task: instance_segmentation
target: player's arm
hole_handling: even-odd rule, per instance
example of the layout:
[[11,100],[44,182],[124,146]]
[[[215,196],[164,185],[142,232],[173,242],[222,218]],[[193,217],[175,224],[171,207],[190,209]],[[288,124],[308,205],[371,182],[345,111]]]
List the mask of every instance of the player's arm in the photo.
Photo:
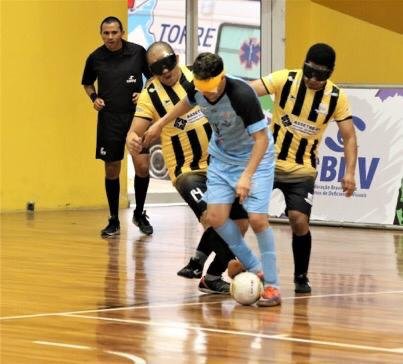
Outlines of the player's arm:
[[237,184],[236,189],[236,193],[239,198],[241,203],[246,199],[249,193],[251,186],[251,179],[263,157],[267,150],[269,142],[266,128],[258,131],[252,134],[254,141],[254,145],[251,152],[250,158],[245,169],[241,175]]
[[262,80],[263,79],[257,79],[250,82],[249,83],[250,86],[254,89],[258,96],[263,96],[268,94],[269,93],[264,84]]
[[190,111],[193,107],[188,102],[187,98],[184,98],[175,105],[173,109],[172,109],[163,117],[152,124],[149,129],[145,132],[143,140],[144,146],[148,146],[155,140],[159,137],[164,126],[184,114]]
[[144,118],[139,117],[135,116],[133,119],[131,126],[126,138],[126,145],[129,152],[133,156],[138,154],[142,151],[143,147],[142,137],[149,126],[150,125],[150,121]]
[[354,191],[356,186],[355,181],[355,173],[357,157],[357,144],[355,128],[351,117],[347,119],[342,121],[337,122],[338,127],[340,132],[343,139],[344,147],[345,165],[345,174],[341,182],[343,190],[346,196],[350,197]]

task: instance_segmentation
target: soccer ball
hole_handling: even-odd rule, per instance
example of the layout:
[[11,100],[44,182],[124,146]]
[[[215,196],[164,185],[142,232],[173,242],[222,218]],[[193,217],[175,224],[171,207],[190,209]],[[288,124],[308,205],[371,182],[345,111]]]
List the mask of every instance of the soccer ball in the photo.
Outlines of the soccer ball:
[[263,289],[263,285],[261,281],[257,275],[253,273],[249,272],[243,272],[235,276],[231,283],[230,288],[230,293],[234,300],[243,305],[250,305],[255,303],[260,297]]

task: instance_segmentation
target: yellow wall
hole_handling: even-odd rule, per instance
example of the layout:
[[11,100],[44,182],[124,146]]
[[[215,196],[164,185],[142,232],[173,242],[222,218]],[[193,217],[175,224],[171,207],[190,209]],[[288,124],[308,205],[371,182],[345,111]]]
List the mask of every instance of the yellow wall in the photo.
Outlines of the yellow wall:
[[[19,210],[24,209],[27,201],[34,200],[38,210],[44,209],[107,206],[104,190],[104,178],[103,163],[95,159],[96,114],[81,85],[81,77],[85,59],[91,51],[102,44],[99,32],[99,24],[106,16],[113,15],[119,17],[127,25],[127,2],[123,0],[89,0],[29,1],[1,0],[1,142],[0,146],[1,156],[1,211]],[[126,182],[124,176],[121,180],[122,206],[125,202]]]
[[[106,206],[103,177],[103,163],[94,159],[95,145],[96,115],[80,84],[83,66],[86,56],[101,43],[98,30],[100,21],[108,15],[119,16],[125,24],[127,17],[127,2],[123,0],[33,0],[29,1],[1,0],[1,129],[0,150],[1,158],[0,195],[1,211],[23,210],[27,201],[35,200],[37,210],[45,209]],[[403,73],[400,68],[403,57],[403,38],[400,29],[403,10],[403,1],[373,0],[363,13],[357,13],[356,0],[345,1],[325,0],[286,0],[286,67],[300,67],[308,46],[315,42],[322,41],[332,44],[337,52],[337,62],[334,80],[338,82],[353,83],[403,84]],[[121,207],[126,203],[126,178],[121,178]],[[388,16],[378,17],[376,12],[383,12]],[[385,19],[391,19],[389,28]],[[353,13],[360,18],[346,15]]]
[[[365,1],[355,0],[286,0],[286,67],[291,68],[300,67],[309,46],[317,42],[325,42],[330,44],[337,50],[336,69],[332,79],[337,82],[345,83],[384,84],[403,84],[402,62],[403,58],[403,37],[402,33],[403,5],[403,0],[369,0]],[[354,17],[346,14],[354,14]]]

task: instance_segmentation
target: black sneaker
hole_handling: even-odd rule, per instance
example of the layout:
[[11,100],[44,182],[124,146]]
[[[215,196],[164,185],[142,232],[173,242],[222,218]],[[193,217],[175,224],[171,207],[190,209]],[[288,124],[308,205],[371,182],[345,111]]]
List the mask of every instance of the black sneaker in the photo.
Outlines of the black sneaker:
[[307,278],[306,274],[301,274],[294,277],[295,289],[295,293],[311,293],[311,288],[308,277]]
[[203,268],[197,259],[193,258],[190,258],[189,263],[184,267],[177,272],[177,275],[183,277],[192,279],[193,278],[201,278]]
[[120,234],[120,223],[118,218],[114,217],[110,217],[108,221],[108,225],[102,230],[101,231],[101,237],[103,238],[107,238],[115,236]]
[[200,291],[205,293],[222,294],[229,294],[230,292],[230,284],[221,278],[214,280],[208,280],[204,277],[202,277],[199,283],[198,287]]
[[136,215],[136,212],[133,213],[133,216],[132,221],[134,225],[138,226],[140,231],[145,234],[149,235],[153,234],[153,228],[149,222],[148,219],[150,218],[146,215],[146,211],[142,211],[144,212],[140,215]]

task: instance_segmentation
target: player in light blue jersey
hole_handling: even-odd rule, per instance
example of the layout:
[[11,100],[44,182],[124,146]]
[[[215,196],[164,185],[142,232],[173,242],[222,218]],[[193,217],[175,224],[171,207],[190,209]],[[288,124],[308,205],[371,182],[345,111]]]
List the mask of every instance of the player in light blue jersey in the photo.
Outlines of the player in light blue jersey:
[[[275,159],[272,136],[267,126],[267,121],[263,113],[258,99],[252,88],[242,80],[225,75],[223,61],[218,55],[206,52],[199,55],[193,65],[194,85],[186,91],[188,96],[177,104],[174,109],[152,125],[146,133],[144,139],[144,147],[159,136],[163,127],[168,123],[186,113],[197,104],[208,119],[213,131],[209,145],[210,160],[207,177],[207,219],[209,223],[226,242],[245,268],[260,275],[263,267],[264,290],[258,302],[258,306],[273,306],[281,304],[281,298],[277,273],[274,236],[267,219],[268,206],[273,185]],[[231,206],[237,196],[248,212],[249,222],[256,235],[261,255],[262,265],[246,244],[237,225],[229,217]]]

